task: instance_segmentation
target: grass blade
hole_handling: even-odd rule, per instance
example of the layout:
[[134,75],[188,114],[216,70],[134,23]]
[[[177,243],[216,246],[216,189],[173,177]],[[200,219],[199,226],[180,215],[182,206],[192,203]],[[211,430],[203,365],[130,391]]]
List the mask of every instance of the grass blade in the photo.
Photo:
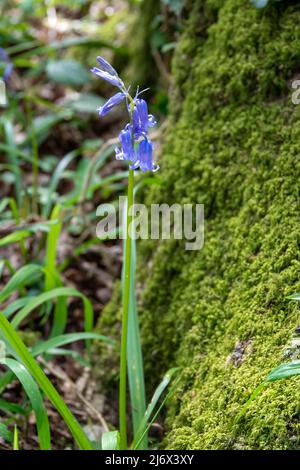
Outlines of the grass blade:
[[19,450],[19,446],[18,433],[18,429],[16,425],[14,426],[13,443],[13,450]]
[[56,168],[53,174],[49,187],[48,195],[48,199],[46,204],[43,209],[43,216],[48,219],[50,212],[54,197],[53,196],[56,190],[64,171],[73,159],[77,157],[81,153],[77,150],[76,150],[69,153],[62,158]]
[[[135,284],[136,258],[136,241],[132,238],[131,267],[130,303],[129,308],[127,352],[128,370],[128,377],[132,414],[134,435],[136,434],[141,424],[146,411],[146,403],[144,379],[143,363],[141,343],[137,309],[136,305]],[[148,445],[147,435],[146,434],[140,445],[140,449],[147,449]]]
[[38,265],[33,264],[29,264],[22,267],[13,275],[0,294],[0,303],[4,302],[15,290],[20,289],[26,285],[30,282],[35,281],[42,272],[42,267]]
[[288,299],[300,301],[300,293],[295,293],[287,297]]
[[13,441],[13,435],[11,431],[10,432],[8,428],[4,423],[0,423],[0,437],[4,439],[6,441],[10,443],[14,442]]
[[265,387],[266,386],[266,382],[262,382],[261,384],[257,386],[253,392],[250,397],[242,408],[241,412],[239,414],[235,419],[234,422],[235,424],[239,422],[241,418],[245,413],[249,406],[252,402],[262,391]]
[[138,432],[134,436],[133,442],[131,448],[138,449],[151,424],[161,409],[163,405],[169,396],[169,393],[158,410],[155,414],[155,417],[151,419],[154,412],[156,406],[163,393],[170,383],[174,376],[180,369],[176,367],[171,369],[164,375],[163,379],[156,389],[148,406],[145,414],[139,428]]
[[24,319],[36,308],[45,302],[55,299],[59,297],[78,297],[82,299],[84,308],[84,319],[85,331],[88,332],[92,330],[93,326],[93,319],[94,315],[92,306],[89,300],[82,294],[73,288],[63,287],[61,288],[57,288],[47,292],[45,292],[34,298],[19,311],[14,318],[12,322],[12,327],[17,328]]
[[90,339],[100,340],[105,342],[113,346],[117,346],[115,342],[107,337],[96,333],[89,333],[82,332],[78,333],[73,333],[61,335],[42,342],[36,345],[32,348],[31,352],[33,356],[37,356],[44,353],[53,348],[55,348],[81,340]]
[[25,414],[25,411],[23,407],[15,403],[12,403],[7,401],[3,399],[0,399],[0,409],[8,413],[23,414]]
[[300,360],[295,360],[295,361],[288,363],[284,363],[277,367],[272,370],[268,375],[266,379],[267,382],[271,382],[297,375],[300,375]]
[[64,402],[43,371],[39,366],[24,344],[7,319],[0,313],[0,327],[7,341],[22,361],[32,376],[36,381],[45,394],[60,414],[65,422],[78,445],[81,450],[92,450],[93,448],[87,437],[74,416]]
[[[45,264],[46,275],[45,280],[45,292],[56,287],[61,287],[62,285],[59,272],[57,271],[56,264],[57,247],[62,226],[62,222],[58,221],[51,226],[51,227],[47,237],[46,247]],[[56,302],[54,314],[54,319],[51,331],[50,336],[56,336],[63,333],[66,326],[68,313],[66,299],[65,297],[60,297]],[[56,205],[53,210],[51,216],[51,221],[60,220],[61,207],[60,205]]]
[[0,247],[1,247],[14,243],[18,242],[27,238],[30,236],[31,236],[31,232],[27,230],[19,230],[15,232],[4,237],[0,239]]
[[[136,259],[136,240],[131,236],[131,253],[130,276],[130,291],[128,323],[127,356],[127,369],[130,397],[132,417],[134,435],[138,432],[146,411],[146,403],[142,353],[139,326],[136,302],[135,287]],[[140,445],[140,449],[146,449],[148,445],[147,435],[146,434]],[[124,206],[123,220],[126,221],[127,203]],[[123,247],[123,253],[126,253],[126,245],[127,241],[124,236]],[[124,265],[123,263],[122,282],[122,288],[124,293]]]
[[267,383],[291,377],[291,376],[300,375],[300,360],[297,360],[290,363],[284,363],[279,366],[275,368],[268,374],[266,378],[253,392],[243,407],[241,411],[235,420],[235,423],[237,423],[245,413],[252,401],[260,394],[267,384]]
[[56,221],[56,223],[51,224],[49,232],[47,238],[46,246],[45,263],[46,274],[45,283],[45,290],[47,291],[53,288],[53,279],[57,278],[58,275],[56,269],[56,260],[57,246],[62,226],[62,223],[59,221],[61,209],[61,205],[56,205],[53,210],[51,216],[50,221]]
[[48,418],[47,411],[45,407],[38,387],[33,379],[23,364],[20,363],[14,359],[7,358],[2,361],[3,365],[4,364],[13,372],[21,383],[31,403],[36,419],[36,423],[39,441],[40,449],[43,450],[48,450],[51,448],[50,433],[49,423]]

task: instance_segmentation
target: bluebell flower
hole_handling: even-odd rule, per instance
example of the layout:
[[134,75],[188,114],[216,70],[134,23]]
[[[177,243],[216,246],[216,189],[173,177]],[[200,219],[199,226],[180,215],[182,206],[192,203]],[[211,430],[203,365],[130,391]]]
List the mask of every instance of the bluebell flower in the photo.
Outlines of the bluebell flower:
[[153,161],[153,147],[151,141],[147,139],[143,139],[139,144],[139,146],[137,156],[137,160],[134,165],[131,166],[131,169],[135,169],[140,168],[142,172],[146,171],[150,171],[154,172],[158,170],[159,166],[154,164]]
[[9,58],[6,52],[3,48],[0,47],[0,59],[5,62],[6,62],[6,66],[2,77],[3,81],[7,81],[12,72],[13,68],[13,64],[11,63]]
[[146,101],[142,99],[136,98],[135,97],[134,102],[135,106],[133,112],[133,121],[134,135],[138,137],[139,136],[147,136],[148,128],[156,125],[156,122],[154,116],[148,113],[148,107]]
[[125,128],[121,131],[119,135],[119,139],[121,144],[121,148],[120,150],[117,146],[115,149],[116,157],[116,159],[121,160],[128,160],[134,163],[136,160],[136,156],[133,144],[132,133],[132,126],[128,123]]
[[123,99],[124,99],[126,95],[123,92],[119,92],[114,95],[102,106],[98,108],[99,116],[103,116],[107,114],[113,107],[121,103]]
[[114,75],[112,75],[106,71],[100,69],[96,67],[95,67],[91,69],[91,72],[106,81],[112,85],[122,89],[123,88],[123,84],[119,77]]
[[[97,57],[100,68],[95,67],[91,69],[91,72],[111,84],[119,88],[121,90],[113,96],[102,106],[98,110],[100,116],[104,116],[115,106],[119,104],[126,98],[127,103],[127,107],[131,120],[119,134],[119,138],[121,146],[115,148],[116,159],[129,161],[131,170],[141,168],[141,171],[157,171],[160,166],[153,164],[153,149],[151,141],[147,137],[149,128],[155,126],[156,122],[154,116],[148,113],[148,106],[145,100],[138,98],[140,94],[137,90],[134,100],[131,98],[123,82],[118,75],[116,71],[102,56]],[[138,151],[135,150],[135,142],[138,142]]]
[[103,57],[99,56],[98,55],[97,60],[101,68],[107,72],[111,75],[119,76],[118,75],[118,73],[116,71],[109,62],[106,61]]

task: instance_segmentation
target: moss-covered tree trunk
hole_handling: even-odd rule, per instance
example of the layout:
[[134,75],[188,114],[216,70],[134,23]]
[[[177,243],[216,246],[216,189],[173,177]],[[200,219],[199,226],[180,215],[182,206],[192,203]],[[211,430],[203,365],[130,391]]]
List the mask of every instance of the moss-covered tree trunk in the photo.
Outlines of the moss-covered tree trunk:
[[233,425],[233,421],[252,391],[275,365],[283,361],[283,352],[300,320],[297,305],[285,297],[299,289],[299,189],[300,107],[293,104],[291,82],[300,73],[300,6],[298,2],[276,2],[264,10],[256,10],[248,0],[198,0],[193,2],[189,20],[177,49],[173,65],[174,90],[171,99],[171,121],[161,163],[160,176],[163,180],[165,189],[153,189],[147,202],[205,203],[205,244],[201,251],[185,251],[183,242],[172,241],[144,243],[141,262],[144,293],[141,313],[147,378],[156,378],[173,364],[184,366],[183,380],[168,406],[168,433],[164,442],[167,448],[217,449],[232,448],[286,449],[299,447],[299,377],[274,383],[253,403],[239,425]]

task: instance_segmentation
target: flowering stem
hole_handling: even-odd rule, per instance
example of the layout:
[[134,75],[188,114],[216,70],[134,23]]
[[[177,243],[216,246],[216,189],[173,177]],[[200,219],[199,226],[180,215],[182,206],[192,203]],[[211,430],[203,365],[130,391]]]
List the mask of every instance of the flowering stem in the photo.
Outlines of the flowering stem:
[[121,343],[120,370],[119,399],[119,417],[120,439],[120,450],[127,450],[127,434],[126,411],[126,398],[127,366],[127,346],[128,324],[130,296],[131,270],[131,238],[130,229],[132,220],[131,209],[134,197],[133,193],[134,187],[134,170],[130,169],[129,168],[127,200],[125,241],[124,274],[123,306],[122,330]]

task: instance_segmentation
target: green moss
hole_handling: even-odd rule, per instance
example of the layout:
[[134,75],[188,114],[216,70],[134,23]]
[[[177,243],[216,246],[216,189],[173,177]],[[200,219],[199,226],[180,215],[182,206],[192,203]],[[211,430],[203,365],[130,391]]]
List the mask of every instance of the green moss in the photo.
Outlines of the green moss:
[[[167,448],[213,449],[234,448],[284,449],[299,448],[299,408],[297,396],[300,380],[296,378],[272,384],[251,406],[239,425],[233,425],[233,420],[252,391],[275,365],[282,361],[282,352],[299,320],[297,304],[287,300],[287,295],[299,289],[299,199],[298,190],[299,168],[300,108],[291,103],[290,81],[296,73],[299,62],[299,36],[296,32],[300,17],[300,5],[277,5],[262,12],[257,10],[244,0],[208,1],[197,0],[194,4],[191,16],[177,50],[173,70],[175,85],[172,95],[172,120],[164,149],[160,175],[164,182],[164,190],[153,188],[147,198],[148,204],[160,202],[205,203],[205,245],[200,252],[186,252],[182,242],[144,242],[140,248],[140,281],[143,285],[142,305],[140,309],[147,379],[151,389],[165,370],[176,363],[184,367],[183,379],[178,390],[169,402],[167,424],[170,428],[164,441]],[[231,360],[238,343],[248,345],[238,362]]]

